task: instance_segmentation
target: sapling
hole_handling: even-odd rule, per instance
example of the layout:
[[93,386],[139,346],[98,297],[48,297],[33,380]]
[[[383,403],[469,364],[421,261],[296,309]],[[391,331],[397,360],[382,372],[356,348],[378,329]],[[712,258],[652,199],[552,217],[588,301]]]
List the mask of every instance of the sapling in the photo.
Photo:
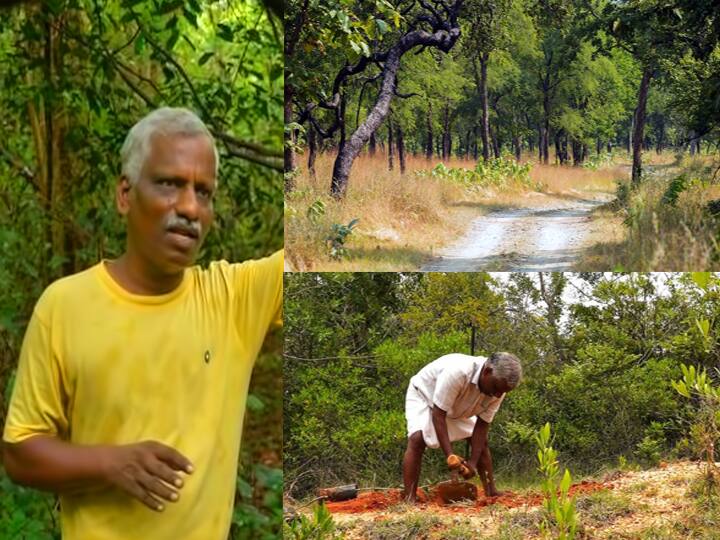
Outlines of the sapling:
[[699,405],[698,410],[696,436],[704,454],[706,465],[705,475],[707,483],[708,495],[712,497],[720,472],[715,462],[715,443],[720,437],[720,387],[714,385],[703,367],[696,368],[682,364],[683,378],[677,381],[672,381],[673,388],[683,396],[689,399],[696,399]]
[[[574,540],[578,521],[575,506],[575,498],[569,495],[569,490],[572,480],[570,471],[566,468],[558,485],[559,469],[556,451],[552,448],[551,431],[550,423],[546,423],[535,436],[538,448],[538,467],[543,477],[541,485],[544,497],[543,506],[546,512],[546,516],[540,527],[542,534],[546,537],[552,536],[558,540]],[[558,530],[556,535],[551,535],[552,521]]]

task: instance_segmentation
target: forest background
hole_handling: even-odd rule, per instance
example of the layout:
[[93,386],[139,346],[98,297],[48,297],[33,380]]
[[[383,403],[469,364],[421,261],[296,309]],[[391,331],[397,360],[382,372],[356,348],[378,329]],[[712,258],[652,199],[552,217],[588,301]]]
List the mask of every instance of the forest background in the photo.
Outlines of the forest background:
[[[51,281],[121,254],[124,248],[124,226],[114,207],[114,188],[120,169],[119,150],[130,126],[158,106],[183,106],[194,110],[214,133],[220,154],[219,190],[215,201],[216,221],[200,253],[199,264],[222,258],[233,262],[266,255],[283,245],[281,115],[283,84],[283,39],[282,6],[278,1],[142,0],[99,2],[88,0],[50,0],[43,2],[11,2],[2,8],[0,26],[0,250],[0,425],[4,420],[22,338],[36,299]],[[282,477],[281,446],[281,335],[270,336],[254,372],[248,405],[231,538],[278,538],[280,533]],[[59,522],[53,497],[12,485],[0,468],[0,530],[3,538],[59,538]]]

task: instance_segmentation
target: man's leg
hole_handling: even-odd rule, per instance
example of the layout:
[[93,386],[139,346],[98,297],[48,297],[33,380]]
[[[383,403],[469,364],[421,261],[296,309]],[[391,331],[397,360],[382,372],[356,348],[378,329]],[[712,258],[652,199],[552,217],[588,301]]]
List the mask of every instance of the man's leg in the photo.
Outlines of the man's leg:
[[416,501],[416,493],[418,486],[421,468],[422,455],[426,446],[422,435],[422,431],[415,431],[408,439],[408,443],[403,462],[404,500],[411,503]]

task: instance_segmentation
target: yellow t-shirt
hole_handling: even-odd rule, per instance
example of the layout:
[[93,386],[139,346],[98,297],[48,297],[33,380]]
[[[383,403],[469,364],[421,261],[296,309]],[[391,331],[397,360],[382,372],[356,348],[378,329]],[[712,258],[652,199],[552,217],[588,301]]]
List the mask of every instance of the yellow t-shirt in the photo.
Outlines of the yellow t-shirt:
[[154,296],[132,295],[115,282],[102,262],[83,272],[58,280],[47,288],[36,305],[24,339],[16,381],[2,438],[13,444],[39,434],[54,435],[75,444],[128,444],[151,439],[175,448],[193,463],[195,471],[186,478],[178,503],[166,503],[164,512],[157,513],[120,490],[108,489],[99,493],[60,496],[63,540],[169,539],[225,540],[230,527],[244,411],[252,368],[269,325],[280,315],[282,300],[283,251],[266,258],[237,264],[213,261],[207,270],[196,266],[186,270],[181,284],[169,294]]

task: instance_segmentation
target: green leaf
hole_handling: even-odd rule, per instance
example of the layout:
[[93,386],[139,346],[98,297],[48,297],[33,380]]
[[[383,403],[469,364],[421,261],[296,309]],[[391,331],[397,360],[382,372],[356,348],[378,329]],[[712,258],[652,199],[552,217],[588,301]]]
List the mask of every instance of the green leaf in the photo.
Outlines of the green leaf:
[[217,35],[222,39],[229,42],[234,42],[234,33],[233,29],[229,26],[223,23],[219,23],[216,28]]
[[691,272],[691,277],[697,286],[703,289],[703,290],[707,290],[708,285],[710,280],[710,272]]
[[207,52],[202,55],[197,63],[201,66],[205,64],[214,54],[214,52]]
[[696,324],[702,334],[705,338],[709,337],[710,322],[706,319],[701,319],[696,321]]
[[254,394],[248,394],[247,401],[247,408],[253,412],[259,412],[265,409],[265,405],[263,401],[258,397]]
[[178,30],[174,30],[168,39],[166,43],[166,47],[168,51],[172,51],[180,36],[180,32]]
[[135,52],[139,55],[144,51],[145,47],[145,38],[144,36],[141,32],[136,39],[134,43],[134,48]]
[[389,31],[389,27],[388,25],[384,20],[380,19],[375,19],[375,23],[377,28],[378,34],[382,36],[383,35]]
[[560,489],[563,494],[567,494],[568,491],[571,483],[571,475],[568,469],[565,469],[565,472],[562,479],[560,483]]
[[183,6],[186,0],[173,0],[168,2],[167,2],[160,6],[159,14],[166,14],[171,12]]

